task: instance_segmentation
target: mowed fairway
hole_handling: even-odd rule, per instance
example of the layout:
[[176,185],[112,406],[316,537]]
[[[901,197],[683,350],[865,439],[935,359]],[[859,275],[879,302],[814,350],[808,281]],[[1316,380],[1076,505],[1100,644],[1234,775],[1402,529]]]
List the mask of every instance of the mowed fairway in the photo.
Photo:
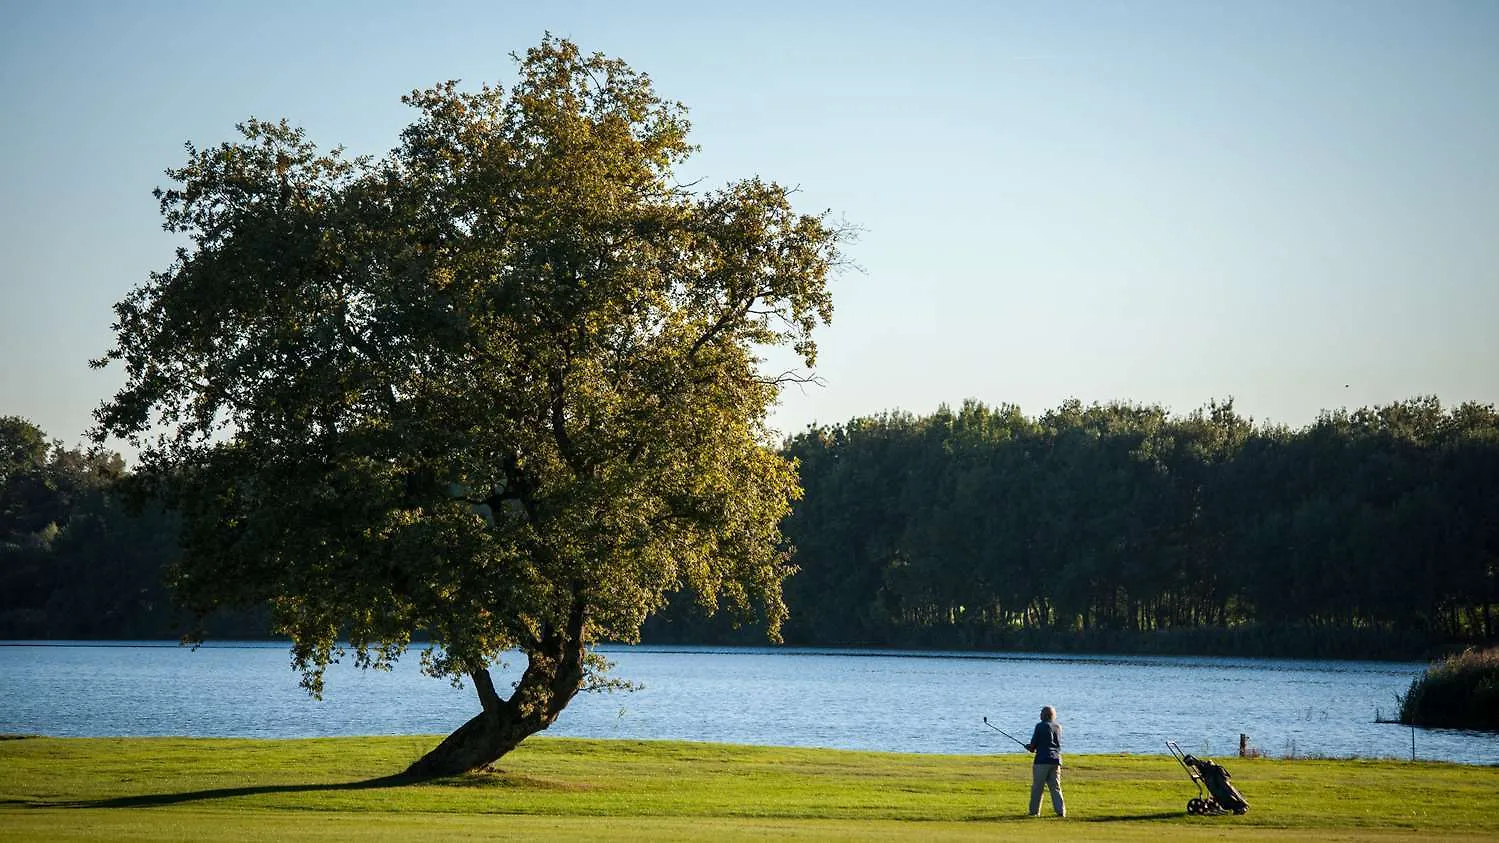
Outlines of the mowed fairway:
[[1499,839],[1499,768],[1391,761],[1223,759],[1252,807],[1247,816],[1187,817],[1183,805],[1197,790],[1171,756],[1068,756],[1063,776],[1070,817],[1027,818],[1028,755],[934,756],[661,742],[534,738],[503,760],[498,770],[420,784],[385,781],[436,742],[436,736],[295,740],[25,738],[0,741],[0,839],[172,839],[185,840],[341,839],[716,840],[761,839],[1035,839],[1134,840],[1157,839]]

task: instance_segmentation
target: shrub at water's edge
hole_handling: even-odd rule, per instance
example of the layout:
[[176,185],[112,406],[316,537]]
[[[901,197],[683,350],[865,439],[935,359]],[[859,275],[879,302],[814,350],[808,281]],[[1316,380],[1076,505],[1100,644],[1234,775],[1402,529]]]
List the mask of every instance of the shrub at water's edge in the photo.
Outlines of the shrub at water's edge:
[[1401,699],[1400,722],[1411,725],[1499,731],[1499,646],[1482,650],[1468,650],[1431,665],[1422,676],[1416,678],[1408,691]]

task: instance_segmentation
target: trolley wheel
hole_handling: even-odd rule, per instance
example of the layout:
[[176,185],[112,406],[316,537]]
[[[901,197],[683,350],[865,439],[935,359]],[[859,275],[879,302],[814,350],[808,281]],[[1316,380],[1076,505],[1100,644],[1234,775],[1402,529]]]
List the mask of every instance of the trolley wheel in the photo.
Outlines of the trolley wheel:
[[1215,815],[1226,813],[1215,798],[1208,798],[1204,804],[1204,813]]
[[1203,800],[1199,798],[1191,798],[1187,803],[1187,813],[1190,815],[1198,815],[1202,813],[1204,805]]

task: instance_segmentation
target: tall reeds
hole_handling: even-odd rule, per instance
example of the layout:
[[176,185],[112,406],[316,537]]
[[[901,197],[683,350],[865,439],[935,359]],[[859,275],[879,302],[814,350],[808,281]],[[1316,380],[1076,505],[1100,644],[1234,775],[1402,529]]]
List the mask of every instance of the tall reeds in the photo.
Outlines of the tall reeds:
[[1468,650],[1435,663],[1413,681],[1407,693],[1401,698],[1400,722],[1410,725],[1499,731],[1499,646],[1481,650]]

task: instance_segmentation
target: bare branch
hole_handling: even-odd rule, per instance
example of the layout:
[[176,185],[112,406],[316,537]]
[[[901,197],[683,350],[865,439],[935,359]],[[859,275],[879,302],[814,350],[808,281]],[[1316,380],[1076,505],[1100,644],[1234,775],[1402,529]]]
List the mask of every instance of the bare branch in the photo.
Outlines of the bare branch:
[[757,376],[756,381],[762,384],[774,385],[778,387],[790,384],[803,386],[812,385],[826,388],[826,383],[823,378],[810,372],[804,373],[798,370],[791,369],[769,378]]

